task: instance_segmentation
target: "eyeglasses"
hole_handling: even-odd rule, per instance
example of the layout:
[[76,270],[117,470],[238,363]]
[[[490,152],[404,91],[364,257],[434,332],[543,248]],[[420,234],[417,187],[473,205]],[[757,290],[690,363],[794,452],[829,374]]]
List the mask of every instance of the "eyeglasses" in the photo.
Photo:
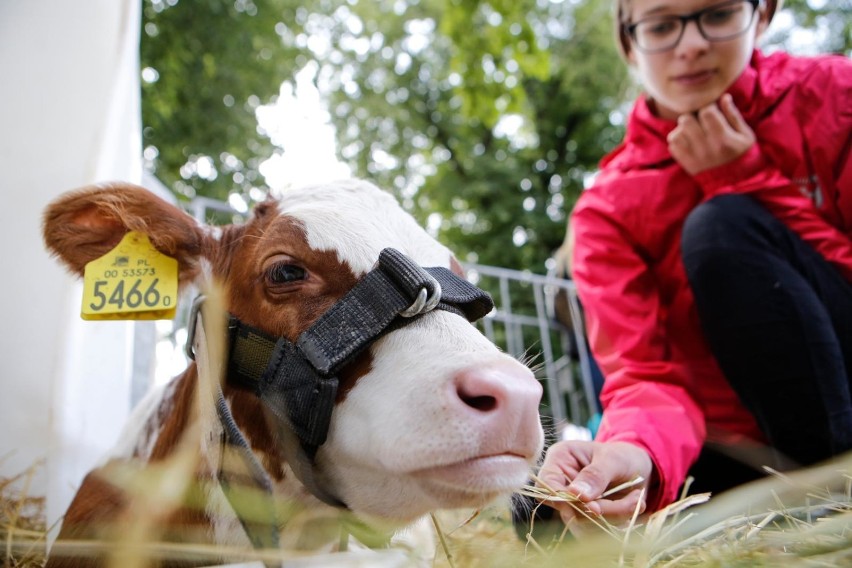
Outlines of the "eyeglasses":
[[693,20],[702,36],[709,41],[722,41],[734,38],[746,32],[753,21],[760,0],[734,0],[714,5],[685,15],[669,15],[653,16],[625,26],[626,31],[638,49],[646,53],[657,53],[675,48],[679,44],[687,24]]

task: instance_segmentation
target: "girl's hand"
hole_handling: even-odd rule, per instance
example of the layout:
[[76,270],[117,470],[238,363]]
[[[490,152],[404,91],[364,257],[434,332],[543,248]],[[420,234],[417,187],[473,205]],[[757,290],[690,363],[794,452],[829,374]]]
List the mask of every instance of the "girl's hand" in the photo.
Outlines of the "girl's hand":
[[718,105],[714,103],[702,108],[695,114],[683,114],[678,119],[678,124],[668,136],[669,150],[676,161],[691,175],[731,162],[746,152],[756,141],[755,134],[745,121],[734,104],[731,95],[726,93],[720,99]]
[[[562,519],[574,533],[586,523],[571,524],[575,521],[582,521],[587,517],[576,507],[585,508],[585,512],[591,516],[604,516],[608,522],[615,524],[628,520],[638,507],[640,513],[644,511],[646,504],[642,489],[647,487],[653,471],[653,464],[647,452],[638,446],[623,442],[560,441],[554,444],[548,449],[538,477],[548,488],[558,491],[565,491],[578,497],[581,502],[572,504],[564,501],[547,501],[548,505],[559,511]],[[632,481],[641,476],[644,481],[615,494],[601,497],[607,490]]]

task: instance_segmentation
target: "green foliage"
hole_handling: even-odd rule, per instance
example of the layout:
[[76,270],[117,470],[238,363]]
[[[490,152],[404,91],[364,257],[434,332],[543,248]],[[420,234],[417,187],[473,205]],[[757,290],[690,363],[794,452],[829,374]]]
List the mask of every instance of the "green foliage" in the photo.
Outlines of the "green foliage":
[[264,186],[257,166],[275,150],[268,138],[258,131],[255,110],[259,105],[272,99],[278,92],[281,79],[295,73],[299,65],[298,50],[282,42],[276,30],[277,23],[292,16],[293,9],[284,0],[199,0],[179,2],[175,0],[145,0],[140,56],[143,73],[143,106],[144,142],[149,167],[180,196],[190,198],[197,194],[223,199],[233,190],[246,192],[253,186]]
[[[394,190],[423,222],[432,214],[440,238],[473,261],[542,270],[544,261],[562,239],[566,214],[600,156],[620,139],[621,126],[608,118],[620,104],[627,77],[611,44],[608,8],[596,2],[475,1],[445,0],[298,3],[288,0],[169,2],[146,0],[144,13],[142,55],[143,78],[155,71],[158,80],[143,83],[143,116],[147,154],[157,175],[184,197],[200,194],[223,199],[232,191],[246,193],[253,187],[266,189],[256,168],[276,149],[256,126],[255,108],[274,98],[280,84],[311,60],[318,63],[315,81],[326,92],[333,123],[337,129],[341,156],[356,172]],[[330,47],[325,50],[308,50],[308,34],[320,34]]]
[[464,78],[464,82],[458,90],[462,97],[462,114],[476,116],[490,129],[497,124],[503,114],[520,112],[525,98],[522,82],[523,77],[547,79],[550,68],[549,53],[540,47],[532,23],[525,16],[537,10],[535,0],[495,0],[488,2],[477,0],[450,0],[444,8],[438,31],[447,38],[453,47],[449,63],[450,72]]
[[802,38],[797,38],[787,30],[776,31],[768,38],[771,42],[792,52],[823,53],[833,53],[852,56],[852,1],[848,0],[785,0],[783,7],[792,18],[794,27],[814,35],[807,38],[805,46],[801,44]]
[[[546,260],[563,239],[567,214],[602,156],[619,142],[635,89],[613,43],[610,2],[592,0],[214,0],[145,0],[142,41],[144,143],[149,167],[181,196],[203,195],[224,199],[233,191],[256,199],[268,190],[257,166],[278,149],[258,127],[254,110],[275,98],[281,84],[306,67],[314,70],[313,81],[324,95],[337,135],[339,154],[354,172],[396,192],[405,206],[466,260],[544,273]],[[810,51],[850,52],[850,1],[822,2],[814,9],[804,0],[788,0],[784,7],[798,25],[820,30]],[[768,43],[800,51],[789,30],[774,27]]]
[[[612,45],[608,7],[592,1],[559,3],[420,0],[396,14],[391,3],[358,3],[351,7],[351,16],[362,20],[364,37],[381,30],[383,39],[362,59],[323,63],[335,69],[329,76],[346,76],[349,83],[331,84],[329,102],[341,145],[341,156],[352,163],[354,170],[396,190],[418,217],[438,221],[438,237],[468,260],[543,272],[545,260],[562,241],[567,213],[603,153],[613,147],[622,134],[621,124],[610,119],[621,106],[628,76]],[[345,28],[333,40],[342,44],[350,39],[351,31]]]

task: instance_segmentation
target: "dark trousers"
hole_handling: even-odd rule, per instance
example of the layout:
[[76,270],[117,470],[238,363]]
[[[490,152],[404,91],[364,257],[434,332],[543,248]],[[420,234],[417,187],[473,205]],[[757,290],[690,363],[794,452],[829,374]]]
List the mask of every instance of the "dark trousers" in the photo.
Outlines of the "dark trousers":
[[[784,469],[786,464],[809,465],[852,449],[852,404],[850,397],[850,371],[852,367],[852,286],[832,265],[753,199],[744,195],[729,195],[716,197],[694,209],[685,222],[682,238],[682,255],[705,337],[726,378],[745,405],[752,412],[779,460],[766,464]],[[703,472],[725,470],[730,455],[719,461],[713,448],[706,448],[696,467]]]

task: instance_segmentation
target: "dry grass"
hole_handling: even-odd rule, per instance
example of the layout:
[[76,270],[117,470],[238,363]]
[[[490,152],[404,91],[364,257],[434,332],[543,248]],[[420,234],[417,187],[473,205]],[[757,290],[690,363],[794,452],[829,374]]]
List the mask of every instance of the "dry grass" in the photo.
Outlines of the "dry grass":
[[[581,539],[564,532],[548,542],[538,542],[529,535],[526,542],[518,538],[511,524],[508,507],[498,506],[476,512],[439,512],[432,517],[437,537],[433,560],[426,565],[442,568],[556,567],[560,566],[652,568],[706,566],[852,566],[852,455],[824,466],[787,475],[775,473],[767,479],[708,500],[706,495],[689,496],[647,518],[637,517],[621,527],[593,518]],[[26,487],[34,472],[29,471],[14,478],[0,481],[1,512],[0,533],[5,546],[4,567],[42,567],[46,532],[43,500],[26,496]],[[147,541],[131,527],[123,535],[136,535],[120,544],[119,548],[137,559],[163,556],[200,559],[261,560],[304,558],[306,551],[262,551],[228,550],[202,545],[188,545]],[[412,551],[403,548],[376,555],[376,563],[366,563],[359,552],[337,553],[327,557],[339,566],[374,566],[390,558],[403,565],[416,564]],[[62,543],[63,547],[88,555],[109,543]],[[529,486],[525,491],[538,497],[571,501],[571,496]],[[150,526],[151,519],[138,519],[141,527]]]
[[[600,518],[588,518],[582,536],[575,538],[565,531],[548,542],[537,542],[529,533],[525,545],[515,539],[507,516],[484,523],[471,522],[470,527],[458,536],[451,534],[446,537],[454,562],[449,564],[443,554],[444,566],[517,566],[554,567],[560,566],[660,568],[664,567],[793,566],[852,566],[852,454],[830,464],[786,475],[774,472],[766,479],[710,499],[707,493],[689,496],[646,518],[635,517],[623,526],[615,526]],[[536,497],[577,503],[573,496],[539,487],[528,487],[523,491]]]
[[0,478],[0,541],[3,547],[2,566],[9,568],[31,568],[43,566],[47,528],[45,524],[45,501],[43,497],[29,497],[29,487],[40,465],[36,464],[28,470],[11,478]]
[[[615,526],[600,518],[590,518],[582,538],[559,531],[545,543],[528,535],[525,542],[516,535],[507,506],[495,506],[472,515],[468,512],[438,512],[432,517],[436,546],[426,551],[425,565],[440,568],[560,567],[564,566],[658,568],[673,566],[852,566],[852,453],[834,462],[790,475],[774,474],[768,478],[710,499],[705,495],[690,496],[648,517],[636,516],[623,526]],[[129,499],[127,515],[123,516],[114,541],[90,542],[58,542],[54,546],[79,555],[107,554],[111,566],[145,568],[155,558],[178,558],[204,562],[261,560],[273,563],[318,554],[299,550],[238,550],[206,545],[160,542],[162,519],[204,491],[190,481],[198,461],[197,432],[190,430],[181,444],[182,449],[153,469],[120,468],[108,481],[125,491]],[[44,499],[29,496],[28,488],[38,466],[11,479],[0,479],[0,540],[4,544],[3,566],[9,568],[43,566],[47,528],[44,522]],[[376,553],[365,562],[362,551],[337,552],[311,565],[322,566],[423,566],[423,551],[402,546]],[[208,394],[222,375],[221,358],[211,357],[209,369],[199,368],[202,394]],[[569,495],[545,488],[527,487],[524,491],[537,498],[572,501]],[[209,338],[225,338],[223,318],[209,317],[205,311]],[[279,512],[298,510],[292,503],[274,503]],[[218,292],[211,289],[206,310],[217,303]],[[213,340],[208,352],[221,353],[223,348]],[[203,348],[197,356],[208,355]]]

